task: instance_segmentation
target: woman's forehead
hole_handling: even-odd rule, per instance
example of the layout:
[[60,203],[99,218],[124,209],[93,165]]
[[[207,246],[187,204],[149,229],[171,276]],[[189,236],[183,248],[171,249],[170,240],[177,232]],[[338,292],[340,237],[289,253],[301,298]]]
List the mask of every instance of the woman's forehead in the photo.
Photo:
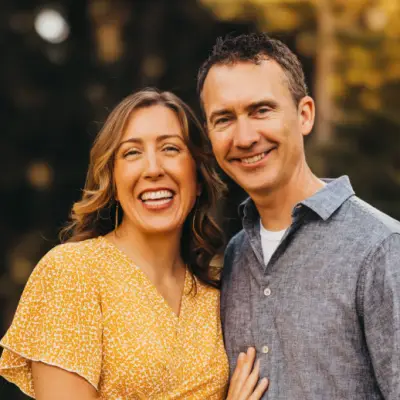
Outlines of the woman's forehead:
[[159,137],[164,136],[178,136],[184,139],[184,134],[181,123],[177,114],[175,111],[168,107],[163,105],[152,105],[154,106],[145,107],[134,110],[131,114],[127,122],[121,141],[122,142],[131,137],[145,141],[146,140],[155,140]]

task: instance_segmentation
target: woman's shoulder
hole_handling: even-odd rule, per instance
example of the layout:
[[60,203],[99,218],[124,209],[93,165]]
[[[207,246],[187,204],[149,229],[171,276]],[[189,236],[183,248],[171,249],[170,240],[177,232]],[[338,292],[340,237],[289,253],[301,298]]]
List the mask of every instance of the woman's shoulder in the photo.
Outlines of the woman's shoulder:
[[66,242],[58,245],[51,249],[44,257],[53,258],[59,258],[78,259],[85,258],[96,253],[101,247],[101,237],[97,237],[95,238],[87,239],[82,241],[74,242]]
[[86,272],[93,271],[96,264],[96,260],[98,260],[98,256],[101,251],[101,238],[94,238],[76,242],[69,242],[57,245],[44,255],[35,268],[32,274],[33,276],[45,274],[50,275],[60,273],[64,273],[73,272],[82,274]]
[[219,289],[212,286],[203,282],[198,278],[192,275],[191,277],[191,281],[188,285],[189,289],[187,292],[192,293],[200,299],[212,301],[218,300],[220,295],[220,291]]

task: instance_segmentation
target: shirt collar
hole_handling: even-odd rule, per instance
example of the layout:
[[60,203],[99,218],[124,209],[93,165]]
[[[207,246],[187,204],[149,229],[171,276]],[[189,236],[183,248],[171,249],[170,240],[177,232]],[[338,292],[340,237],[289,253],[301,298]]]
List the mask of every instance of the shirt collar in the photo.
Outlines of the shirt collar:
[[[342,176],[336,179],[321,179],[327,184],[312,196],[302,201],[296,205],[295,210],[300,205],[305,206],[313,211],[324,220],[329,219],[336,210],[350,197],[355,194],[350,182],[348,176]],[[255,220],[260,217],[255,205],[251,198],[248,198],[239,205],[239,214],[242,219]]]
[[348,176],[343,176],[336,179],[321,179],[327,184],[312,196],[299,203],[300,204],[305,206],[312,210],[324,220],[329,219],[332,215],[347,199],[355,194],[350,182]]

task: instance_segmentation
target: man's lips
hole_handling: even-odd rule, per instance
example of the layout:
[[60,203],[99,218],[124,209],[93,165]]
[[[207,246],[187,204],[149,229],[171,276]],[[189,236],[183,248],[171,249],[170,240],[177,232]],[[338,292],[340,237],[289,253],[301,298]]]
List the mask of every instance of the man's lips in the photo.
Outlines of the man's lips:
[[276,149],[276,147],[273,147],[263,152],[255,153],[254,153],[250,155],[246,155],[245,157],[233,157],[230,159],[231,163],[233,161],[238,162],[244,165],[249,165],[256,164],[265,158],[272,150]]

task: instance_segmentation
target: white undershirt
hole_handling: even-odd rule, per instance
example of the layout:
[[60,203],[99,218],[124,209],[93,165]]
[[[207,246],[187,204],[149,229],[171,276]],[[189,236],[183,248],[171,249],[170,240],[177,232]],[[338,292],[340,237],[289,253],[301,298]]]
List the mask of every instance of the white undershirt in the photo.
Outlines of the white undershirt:
[[286,231],[286,229],[279,231],[270,231],[264,228],[260,219],[260,227],[261,241],[264,260],[265,265],[267,265],[271,258],[271,257],[279,245],[280,242]]

